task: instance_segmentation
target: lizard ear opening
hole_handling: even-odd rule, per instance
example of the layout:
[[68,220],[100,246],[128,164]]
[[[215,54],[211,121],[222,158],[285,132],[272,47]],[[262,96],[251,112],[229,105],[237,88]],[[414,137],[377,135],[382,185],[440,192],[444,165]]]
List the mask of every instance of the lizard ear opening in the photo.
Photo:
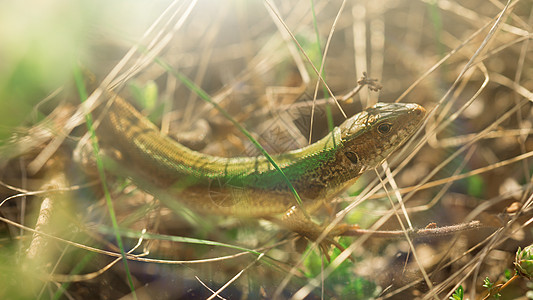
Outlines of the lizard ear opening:
[[353,151],[349,151],[344,153],[347,158],[354,164],[357,164],[359,160],[359,159],[356,153],[352,152]]

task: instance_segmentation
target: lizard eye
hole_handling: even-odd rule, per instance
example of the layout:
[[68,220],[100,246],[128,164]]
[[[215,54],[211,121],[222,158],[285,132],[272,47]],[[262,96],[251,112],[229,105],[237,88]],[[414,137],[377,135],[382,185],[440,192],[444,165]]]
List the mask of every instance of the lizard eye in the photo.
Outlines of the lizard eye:
[[359,159],[356,153],[349,151],[347,152],[345,152],[345,156],[354,164],[357,164],[359,160]]
[[392,128],[392,124],[388,123],[383,123],[379,125],[377,129],[382,134],[386,134],[390,132]]

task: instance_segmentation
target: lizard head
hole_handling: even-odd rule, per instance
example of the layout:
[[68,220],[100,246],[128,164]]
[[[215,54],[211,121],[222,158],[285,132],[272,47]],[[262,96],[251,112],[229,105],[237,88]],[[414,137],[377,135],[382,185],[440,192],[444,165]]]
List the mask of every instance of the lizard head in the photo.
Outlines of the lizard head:
[[341,131],[341,140],[343,147],[342,151],[345,157],[344,164],[354,166],[362,172],[375,167],[382,163],[391,154],[413,135],[420,126],[424,118],[426,110],[421,106],[413,103],[406,104],[400,103],[387,104],[389,103],[377,103],[377,104],[354,116],[343,122],[339,127]]

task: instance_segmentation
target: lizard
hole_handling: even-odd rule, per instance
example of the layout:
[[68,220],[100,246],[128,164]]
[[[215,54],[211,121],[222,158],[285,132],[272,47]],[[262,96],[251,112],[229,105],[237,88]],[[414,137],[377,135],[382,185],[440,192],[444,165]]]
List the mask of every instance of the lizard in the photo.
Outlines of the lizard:
[[[412,136],[421,125],[425,115],[425,109],[416,103],[379,103],[347,119],[323,138],[305,147],[271,156],[285,176],[264,156],[248,157],[217,157],[195,151],[160,133],[159,129],[122,97],[111,92],[106,93],[113,98],[111,104],[96,110],[101,121],[96,131],[100,146],[109,153],[113,153],[111,161],[121,168],[127,170],[125,174],[139,187],[157,198],[162,193],[176,199],[189,208],[201,213],[273,220],[286,228],[311,240],[317,240],[325,227],[312,221],[308,215],[351,185],[366,171],[376,168]],[[339,245],[331,239],[341,234],[350,227],[341,223],[326,237],[326,243]],[[302,207],[297,205],[291,185],[301,198]]]

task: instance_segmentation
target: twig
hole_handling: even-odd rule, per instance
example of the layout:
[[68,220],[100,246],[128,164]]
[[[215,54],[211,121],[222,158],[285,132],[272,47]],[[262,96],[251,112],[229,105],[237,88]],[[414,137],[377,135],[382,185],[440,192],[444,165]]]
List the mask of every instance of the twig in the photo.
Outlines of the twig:
[[[422,229],[414,230],[408,230],[407,234],[408,234],[410,238],[437,237],[449,235],[454,234],[459,232],[463,232],[473,230],[483,227],[479,221],[470,221],[472,222],[448,226],[439,227],[435,227],[434,223],[429,224],[426,228]],[[372,235],[372,237],[383,238],[401,238],[405,237],[405,233],[401,230],[383,231],[378,231],[362,229],[357,229],[349,229],[341,235],[346,236],[351,236]]]

